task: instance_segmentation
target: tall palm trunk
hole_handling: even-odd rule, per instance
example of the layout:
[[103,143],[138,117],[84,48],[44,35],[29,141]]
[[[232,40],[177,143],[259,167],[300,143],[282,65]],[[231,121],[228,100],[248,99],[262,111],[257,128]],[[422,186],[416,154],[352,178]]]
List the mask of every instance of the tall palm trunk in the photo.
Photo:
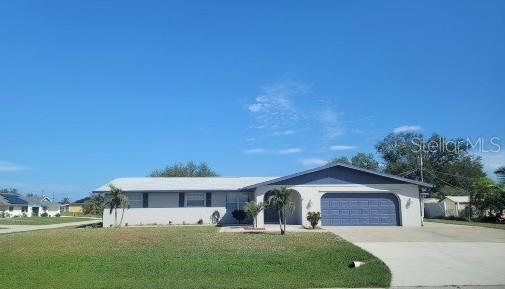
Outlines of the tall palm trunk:
[[283,218],[284,234],[286,231],[286,217],[287,219],[286,214],[286,209],[284,205],[283,210]]
[[115,227],[117,227],[117,208],[115,208]]
[[282,223],[282,210],[280,209],[278,209],[279,224],[280,226],[281,235],[284,235],[284,231],[282,225],[283,221]]
[[122,208],[122,212],[120,221],[119,225],[121,228],[123,220],[124,216],[124,212],[125,208],[123,206]]

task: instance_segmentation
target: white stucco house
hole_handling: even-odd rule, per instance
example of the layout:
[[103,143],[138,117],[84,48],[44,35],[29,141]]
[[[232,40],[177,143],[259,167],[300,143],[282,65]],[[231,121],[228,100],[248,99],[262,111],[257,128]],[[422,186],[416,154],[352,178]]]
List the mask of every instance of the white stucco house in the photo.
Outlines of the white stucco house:
[[60,204],[53,202],[48,198],[43,196],[27,196],[25,197],[18,194],[10,193],[2,193],[0,196],[0,215],[4,217],[10,217],[21,216],[34,217],[39,216],[45,212],[49,217],[53,217],[60,213]]
[[[309,225],[306,216],[308,211],[320,211],[322,215],[322,226],[420,226],[422,221],[422,207],[420,196],[422,190],[432,186],[429,184],[396,176],[363,169],[348,165],[333,163],[324,166],[281,177],[242,177],[164,178],[151,177],[135,178],[118,178],[96,189],[93,193],[106,194],[111,184],[122,189],[128,196],[130,208],[124,211],[123,223],[130,225],[165,224],[193,224],[201,220],[205,223],[210,223],[212,213],[218,210],[221,224],[230,224],[236,222],[231,214],[234,210],[241,209],[247,201],[265,202],[268,198],[271,190],[284,186],[298,191],[291,196],[296,207],[293,213],[288,216],[288,224]],[[258,226],[278,221],[276,210],[266,208],[258,217]],[[105,209],[103,216],[104,228],[114,225],[114,214]]]

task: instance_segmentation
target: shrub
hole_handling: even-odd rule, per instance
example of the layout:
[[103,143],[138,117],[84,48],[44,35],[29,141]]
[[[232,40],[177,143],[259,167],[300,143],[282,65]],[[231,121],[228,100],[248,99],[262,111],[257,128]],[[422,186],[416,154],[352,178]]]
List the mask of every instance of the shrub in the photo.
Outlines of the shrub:
[[198,225],[202,225],[203,223],[203,219],[199,219],[197,223]]
[[40,217],[48,217],[48,213],[46,212],[44,212],[40,214]]
[[14,215],[13,218],[17,218],[21,216],[18,215]]
[[61,217],[61,215],[62,214],[59,213],[55,214],[55,217]]
[[309,221],[313,229],[315,229],[316,228],[318,224],[321,219],[321,213],[319,212],[308,212],[306,217],[307,221]]
[[215,210],[211,215],[210,217],[212,224],[216,224],[218,223],[220,218],[220,214],[218,210]]
[[239,225],[247,216],[246,212],[243,210],[234,210],[232,213],[232,216],[238,221]]

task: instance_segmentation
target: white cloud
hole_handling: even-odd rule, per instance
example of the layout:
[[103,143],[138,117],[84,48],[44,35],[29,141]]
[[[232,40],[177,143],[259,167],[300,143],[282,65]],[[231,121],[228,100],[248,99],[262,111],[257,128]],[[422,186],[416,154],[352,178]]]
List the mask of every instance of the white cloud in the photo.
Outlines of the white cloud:
[[334,151],[335,151],[352,150],[357,148],[357,146],[343,145],[334,145],[329,148]]
[[302,166],[309,167],[316,167],[324,165],[328,163],[328,161],[322,159],[316,158],[309,158],[305,159],[301,159],[300,162],[304,165]]
[[404,125],[399,127],[398,127],[393,130],[393,131],[395,134],[404,133],[410,133],[419,132],[422,130],[421,126],[415,125]]
[[293,130],[286,130],[282,131],[277,131],[272,134],[273,135],[278,136],[287,135],[291,135],[295,133],[295,131]]
[[279,82],[273,85],[261,88],[261,92],[256,98],[254,103],[250,104],[247,108],[254,116],[257,123],[254,127],[263,129],[264,128],[274,128],[289,124],[302,118],[301,114],[294,104],[294,98],[307,94],[310,90],[310,86],[302,82]]
[[269,150],[261,148],[254,148],[252,149],[248,149],[243,151],[243,153],[248,154],[262,154],[281,155],[285,155],[301,153],[303,149],[299,148],[290,148],[275,150]]
[[340,135],[344,134],[344,129],[339,119],[339,114],[331,109],[327,109],[318,113],[320,119],[323,125],[323,128],[325,132],[325,136],[329,138],[334,138]]
[[242,151],[246,154],[264,154],[268,152],[267,150],[258,148],[253,148],[255,149],[249,149]]
[[298,148],[289,148],[287,149],[282,149],[277,151],[278,154],[294,154],[301,153],[302,151],[302,149]]
[[23,166],[7,161],[0,161],[0,173],[5,173],[21,171],[26,170],[29,168],[24,166]]

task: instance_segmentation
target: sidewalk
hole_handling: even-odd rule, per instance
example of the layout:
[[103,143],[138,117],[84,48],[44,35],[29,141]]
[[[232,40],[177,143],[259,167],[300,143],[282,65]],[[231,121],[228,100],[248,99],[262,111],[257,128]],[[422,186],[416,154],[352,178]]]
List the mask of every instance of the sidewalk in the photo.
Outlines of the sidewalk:
[[0,234],[4,234],[17,233],[33,231],[39,230],[43,230],[59,228],[68,227],[78,227],[78,226],[94,224],[101,222],[101,219],[95,219],[97,220],[82,221],[78,222],[62,223],[58,224],[42,225],[0,225]]

